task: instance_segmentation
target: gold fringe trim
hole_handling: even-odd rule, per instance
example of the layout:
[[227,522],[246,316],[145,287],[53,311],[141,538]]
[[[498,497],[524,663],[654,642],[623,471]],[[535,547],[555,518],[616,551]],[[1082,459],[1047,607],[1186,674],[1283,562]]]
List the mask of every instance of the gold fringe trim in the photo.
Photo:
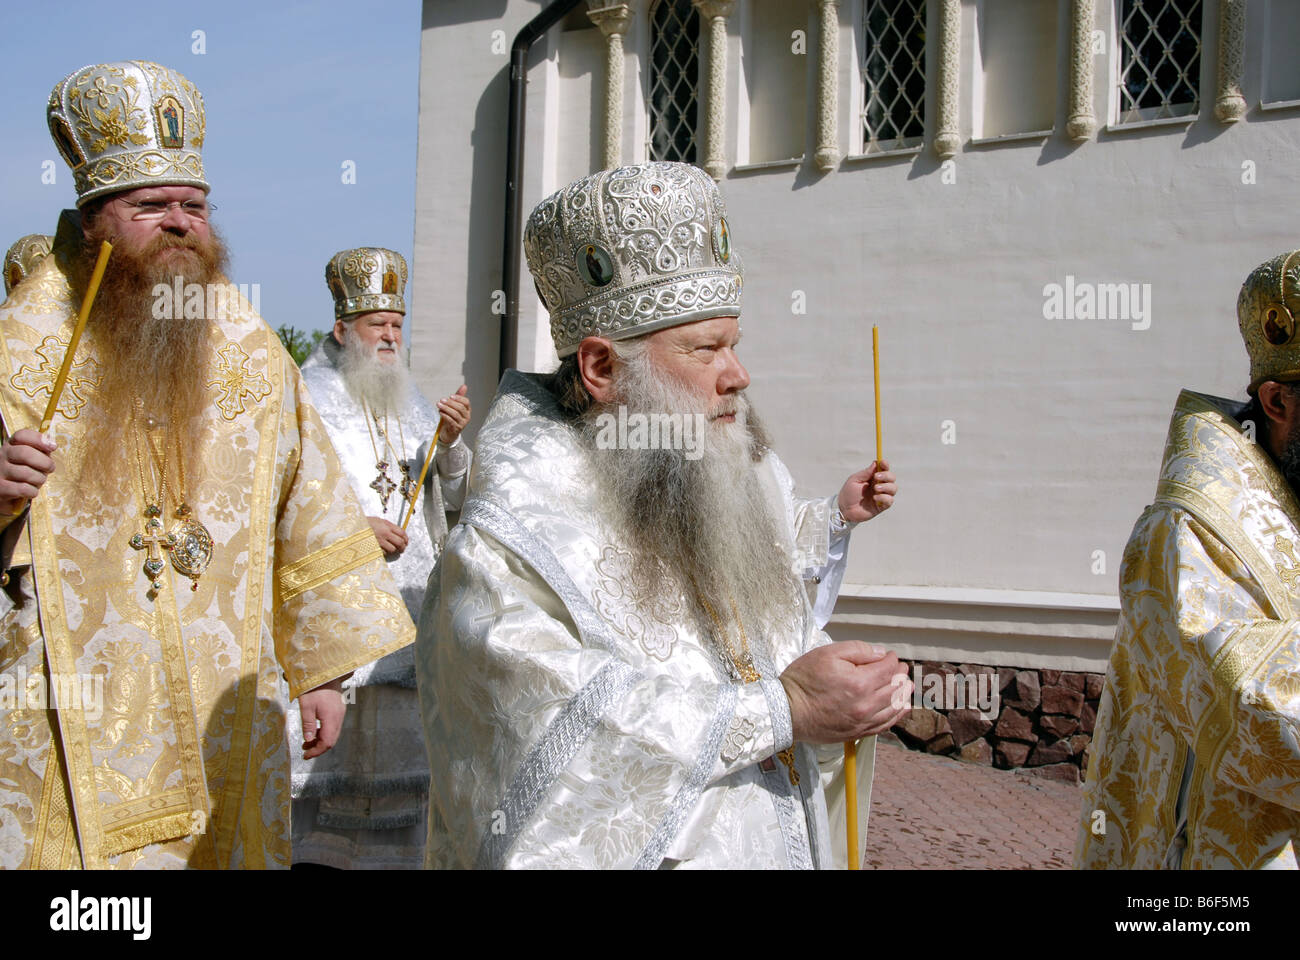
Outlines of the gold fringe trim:
[[111,831],[105,836],[102,852],[103,857],[108,857],[151,844],[155,844],[186,837],[195,832],[193,828],[197,819],[190,810],[178,813]]
[[281,605],[303,593],[374,560],[382,558],[383,553],[373,532],[368,527],[328,547],[283,568],[278,574],[277,587]]

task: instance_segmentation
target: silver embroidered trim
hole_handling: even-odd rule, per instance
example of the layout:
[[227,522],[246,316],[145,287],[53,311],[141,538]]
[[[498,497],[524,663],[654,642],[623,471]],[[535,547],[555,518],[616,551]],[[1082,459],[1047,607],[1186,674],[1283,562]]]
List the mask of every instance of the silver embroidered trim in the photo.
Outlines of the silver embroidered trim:
[[531,817],[558,777],[585,743],[605,712],[642,678],[635,669],[619,661],[610,661],[568,702],[521,764],[498,808],[504,815],[505,830],[498,834],[489,827],[481,841],[476,869],[501,869],[510,850],[525,824]]
[[[789,783],[788,774],[784,764],[778,763],[776,779],[778,785],[768,785],[781,830],[790,869],[813,869],[813,824],[808,820],[806,807],[802,828],[795,816],[797,811],[793,794],[798,788]],[[760,683],[767,702],[772,721],[774,737],[774,749],[781,749],[779,745],[785,743],[793,744],[792,720],[790,715],[788,697],[776,674],[775,665],[764,649],[754,657],[761,676]],[[801,768],[800,751],[796,749],[794,755],[796,768],[802,778],[820,775],[816,767],[809,771]],[[764,778],[765,785],[775,778],[770,775]]]
[[732,684],[720,685],[716,707],[696,763],[671,803],[669,811],[661,821],[633,868],[639,870],[658,869],[670,845],[680,831],[687,816],[697,801],[720,754],[721,743],[734,713],[737,699],[737,687]]
[[774,770],[765,773],[757,764],[744,768],[743,776],[770,797],[782,835],[788,869],[812,869],[807,847],[803,842],[799,822],[799,809],[791,794],[794,788],[789,784],[787,768],[778,761]]
[[[821,792],[799,786],[798,790],[803,806],[808,835],[808,848],[810,852],[812,869],[820,870],[829,868],[832,863],[826,805]],[[799,742],[794,748],[795,765],[806,783],[818,782],[807,780],[809,776],[819,779],[819,769],[815,751],[811,745]]]
[[[500,869],[519,834],[559,776],[576,755],[606,711],[634,685],[644,679],[640,671],[616,659],[601,669],[564,707],[520,765],[498,808],[505,816],[505,831],[498,834],[488,827],[481,842],[477,863],[479,869]],[[476,497],[464,509],[461,521],[483,530],[534,568],[566,605],[577,626],[583,645],[610,651],[614,648],[600,620],[547,546],[526,529],[520,521],[500,506]]]
[[532,566],[564,603],[574,619],[584,645],[597,647],[606,651],[613,651],[616,647],[607,633],[605,622],[598,616],[564,570],[552,551],[516,518],[497,504],[475,496],[465,507],[460,522],[475,526],[485,531]]
[[780,750],[793,744],[792,720],[790,715],[788,697],[780,680],[772,675],[774,669],[766,657],[762,657],[763,664],[759,668],[761,675],[760,683],[768,706],[772,724],[775,750]]

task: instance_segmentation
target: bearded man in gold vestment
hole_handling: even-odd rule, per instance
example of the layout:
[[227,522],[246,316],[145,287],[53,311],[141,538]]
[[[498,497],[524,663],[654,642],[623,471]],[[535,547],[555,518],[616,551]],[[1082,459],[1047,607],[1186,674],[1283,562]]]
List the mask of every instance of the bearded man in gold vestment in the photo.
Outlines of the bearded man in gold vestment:
[[[76,180],[79,213],[64,211],[52,249],[0,311],[0,406],[6,437],[0,449],[0,506],[4,572],[0,611],[0,867],[287,867],[290,855],[289,766],[284,717],[290,697],[301,706],[304,755],[317,756],[333,746],[343,719],[342,681],[355,669],[413,641],[413,626],[297,370],[277,338],[224,278],[225,252],[213,229],[199,149],[204,139],[203,101],[186,78],[157,64],[132,61],[83,67],[56,86],[49,103],[50,129]],[[115,246],[49,433],[37,431],[102,239]]]
[[1248,404],[1183,391],[1175,406],[1154,503],[1139,518],[1126,549],[1120,579],[1122,614],[1097,718],[1076,851],[1077,866],[1104,868],[1296,868],[1300,821],[1300,570],[1300,338],[1300,250],[1268,260],[1249,275],[1238,298],[1238,319],[1252,367]]

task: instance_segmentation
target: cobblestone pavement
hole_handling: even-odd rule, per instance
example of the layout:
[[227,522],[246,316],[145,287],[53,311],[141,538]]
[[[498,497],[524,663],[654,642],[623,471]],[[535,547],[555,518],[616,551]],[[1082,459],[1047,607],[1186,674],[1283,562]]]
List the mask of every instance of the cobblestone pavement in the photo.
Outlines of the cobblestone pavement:
[[936,869],[1067,869],[1071,863],[1081,802],[1081,786],[1042,779],[1023,772],[1002,770],[908,750],[895,740],[879,740],[863,868]]

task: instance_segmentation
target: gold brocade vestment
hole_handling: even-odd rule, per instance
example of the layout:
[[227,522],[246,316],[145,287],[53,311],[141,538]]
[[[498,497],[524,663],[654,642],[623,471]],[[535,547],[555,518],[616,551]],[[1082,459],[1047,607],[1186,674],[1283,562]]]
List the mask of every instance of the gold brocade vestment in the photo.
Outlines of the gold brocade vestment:
[[[186,466],[188,503],[214,539],[214,557],[196,586],[167,565],[160,594],[149,600],[142,552],[131,548],[130,537],[143,530],[143,506],[158,498],[133,476],[129,450],[97,447],[90,424],[99,372],[89,335],[83,340],[52,427],[57,468],[33,502],[12,559],[16,582],[0,600],[0,678],[23,678],[27,691],[0,685],[0,867],[271,867],[289,865],[289,762],[283,721],[289,699],[412,642],[413,626],[296,369],[274,334],[241,298],[225,320],[208,322],[215,349],[204,378],[210,397],[198,463]],[[69,338],[74,310],[66,280],[51,255],[0,310],[0,408],[7,433],[39,422]],[[96,458],[123,481],[106,493],[76,486],[85,458]],[[71,678],[103,698],[60,696],[59,709],[45,709],[31,691],[66,691]],[[166,504],[163,519],[170,529],[174,504]]]
[[1300,506],[1272,460],[1232,416],[1233,403],[1184,391],[1174,411],[1155,501],[1139,518],[1126,549],[1120,580],[1122,613],[1095,728],[1075,858],[1077,866],[1099,868],[1295,868],[1300,824],[1300,561]]

